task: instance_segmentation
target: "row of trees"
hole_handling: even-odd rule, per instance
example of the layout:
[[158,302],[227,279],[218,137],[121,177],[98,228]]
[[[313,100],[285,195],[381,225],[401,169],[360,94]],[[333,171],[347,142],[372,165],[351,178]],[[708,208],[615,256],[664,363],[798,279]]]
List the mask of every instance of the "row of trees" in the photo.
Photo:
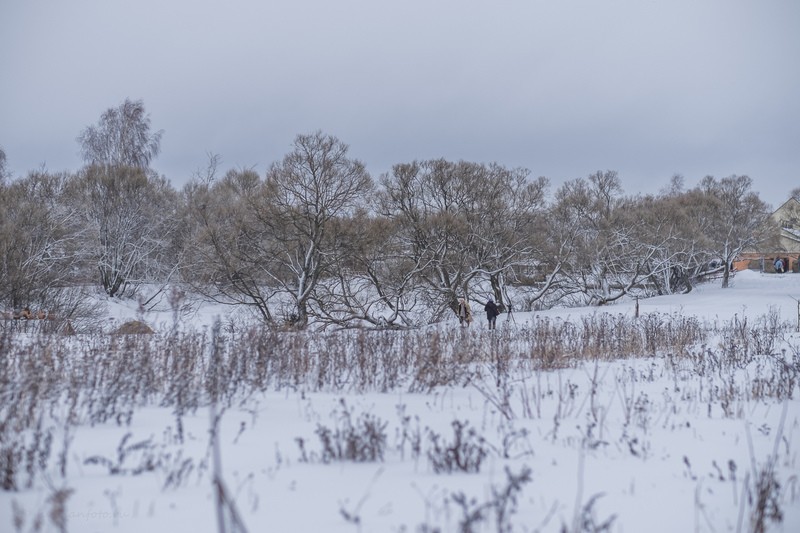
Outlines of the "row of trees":
[[252,169],[233,169],[219,175],[219,157],[210,156],[207,166],[179,191],[149,167],[159,152],[162,132],[153,132],[142,101],[128,101],[107,111],[78,137],[85,165],[78,173],[33,172],[13,182],[5,174],[5,155],[0,152],[0,252],[3,258],[0,299],[5,306],[55,309],[65,314],[63,294],[77,286],[98,285],[111,297],[132,297],[145,284],[152,288],[182,282],[213,301],[250,306],[266,323],[286,323],[303,328],[311,322],[343,326],[409,327],[439,319],[455,309],[458,296],[466,295],[480,301],[491,295],[502,307],[512,302],[524,309],[561,303],[606,305],[628,294],[659,294],[691,290],[692,284],[713,265],[720,265],[724,287],[728,283],[730,262],[742,251],[770,236],[767,207],[758,197],[748,176],[706,177],[696,188],[685,190],[682,178],[675,176],[668,189],[655,196],[624,196],[616,171],[602,171],[562,184],[550,198],[548,181],[502,165],[432,160],[399,164],[375,182],[360,161],[350,157],[347,144],[321,132],[297,136],[291,151],[262,175]]

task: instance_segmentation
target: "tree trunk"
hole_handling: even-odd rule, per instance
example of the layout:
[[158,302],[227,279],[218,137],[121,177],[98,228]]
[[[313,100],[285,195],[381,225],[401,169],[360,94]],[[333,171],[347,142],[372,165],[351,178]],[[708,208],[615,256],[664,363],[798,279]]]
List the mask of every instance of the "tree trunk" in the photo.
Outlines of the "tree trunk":
[[503,298],[503,285],[502,273],[490,275],[490,282],[495,301],[497,305],[498,309],[501,313],[505,311],[506,307],[506,303]]
[[723,268],[723,273],[722,288],[728,288],[729,286],[730,270],[730,265],[729,261],[726,260],[724,265]]

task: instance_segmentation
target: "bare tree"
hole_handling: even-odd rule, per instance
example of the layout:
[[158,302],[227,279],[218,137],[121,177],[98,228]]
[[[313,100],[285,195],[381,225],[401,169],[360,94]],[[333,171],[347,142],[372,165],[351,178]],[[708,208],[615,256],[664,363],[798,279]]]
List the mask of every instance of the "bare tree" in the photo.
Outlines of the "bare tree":
[[6,154],[1,145],[0,147],[0,185],[4,184],[8,176],[7,165],[7,159]]
[[109,296],[131,295],[142,282],[162,281],[175,271],[175,256],[169,252],[174,233],[177,195],[168,182],[150,169],[149,164],[159,154],[162,131],[151,133],[149,116],[145,111],[143,102],[126,99],[120,106],[106,110],[102,115],[97,125],[86,127],[78,138],[86,166],[73,183],[71,199],[75,207],[80,209],[88,232],[86,248],[92,252],[100,277],[100,284]]
[[465,252],[470,243],[470,232],[461,206],[468,204],[463,172],[458,171],[455,164],[444,159],[395,165],[391,176],[385,174],[382,178],[381,213],[403,229],[398,237],[403,239],[406,252],[413,260],[414,264],[427,265],[418,275],[427,290],[420,292],[424,307],[433,311],[432,319],[440,318],[446,309],[456,310],[458,297],[468,291],[470,280],[479,274]]
[[752,189],[752,180],[746,175],[734,175],[718,180],[708,175],[702,180],[699,190],[716,201],[709,201],[709,214],[715,222],[710,229],[710,234],[712,250],[721,261],[723,269],[722,288],[729,287],[730,271],[732,263],[740,253],[749,248],[755,248],[777,233],[769,221],[770,214],[766,205]]
[[196,247],[190,252],[196,279],[205,280],[214,292],[209,295],[221,302],[246,304],[255,308],[265,322],[272,322],[276,305],[285,307],[279,310],[290,325],[302,328],[308,324],[310,315],[332,318],[331,299],[314,293],[321,279],[335,276],[335,267],[343,262],[345,221],[355,215],[372,187],[372,181],[362,163],[348,156],[348,146],[334,137],[317,132],[296,137],[293,150],[280,161],[272,164],[263,181],[253,170],[231,171],[218,184],[196,180],[186,191],[192,215],[197,224]]
[[468,251],[482,277],[488,280],[491,295],[502,312],[509,303],[506,288],[507,280],[517,281],[517,271],[535,265],[543,266],[548,250],[542,231],[545,224],[545,194],[549,183],[543,176],[531,181],[528,169],[507,169],[497,164],[478,167],[479,171],[467,173],[471,178],[466,186],[472,193],[472,200],[464,208],[470,233],[475,237]]
[[451,162],[441,159],[395,165],[392,174],[383,176],[379,203],[382,215],[392,221],[400,230],[397,235],[416,269],[422,267],[415,275],[422,287],[417,291],[426,308],[435,310],[431,319],[440,318],[446,310],[457,312],[457,300],[460,295],[468,295],[481,282],[486,295],[493,295],[502,306],[505,296],[505,277],[515,277],[514,269],[535,263],[532,236],[543,209],[547,179],[529,180],[526,169],[508,169],[496,164],[486,165],[467,162]]
[[217,156],[210,156],[208,167],[183,189],[186,210],[183,216],[184,240],[189,244],[186,248],[186,267],[183,271],[183,279],[199,292],[215,302],[233,305],[244,305],[254,310],[265,323],[274,321],[269,302],[276,293],[270,273],[273,269],[274,241],[269,230],[258,220],[255,213],[263,209],[264,193],[263,181],[253,169],[229,170],[221,180],[217,181],[215,175],[219,160]]
[[110,108],[103,113],[97,125],[86,127],[77,139],[81,147],[81,154],[86,164],[107,167],[128,167],[147,169],[152,161],[160,152],[160,142],[164,131],[150,132],[150,116],[146,113],[142,99],[134,101],[127,99],[116,108]]
[[82,252],[79,239],[81,230],[76,213],[63,203],[63,195],[69,176],[64,173],[53,174],[43,171],[34,171],[24,178],[6,185],[0,182],[0,300],[16,309],[24,307],[46,309],[48,313],[63,316],[65,309],[61,308],[61,293],[77,281],[76,275]]
[[170,252],[178,197],[165,178],[149,174],[145,170],[129,166],[113,167],[90,165],[75,177],[70,188],[70,203],[81,215],[84,228],[84,247],[99,274],[100,284],[109,297],[131,296],[142,283],[164,281],[174,269],[176,258]]
[[670,179],[669,185],[660,191],[660,196],[665,197],[673,197],[681,195],[685,190],[685,179],[683,175],[679,174],[674,174]]
[[709,275],[715,275],[713,266],[720,257],[716,254],[713,238],[718,222],[713,214],[723,209],[717,196],[705,194],[698,189],[692,189],[676,198],[666,206],[669,212],[665,214],[665,218],[670,217],[676,221],[678,232],[677,246],[680,251],[670,280],[673,285],[673,290],[680,290],[683,285],[684,292],[688,292],[696,281],[702,281]]
[[615,171],[598,172],[586,178],[565,183],[557,192],[556,197],[560,218],[559,223],[573,229],[576,236],[570,257],[560,274],[558,283],[566,297],[578,298],[575,303],[601,305],[607,304],[641,288],[644,280],[653,275],[653,270],[663,268],[658,256],[670,234],[658,231],[648,232],[646,218],[637,213],[638,200],[623,197],[619,177]]
[[338,139],[318,131],[309,135],[298,135],[294,142],[294,149],[279,163],[274,163],[268,171],[265,184],[266,203],[256,215],[264,227],[270,230],[277,243],[276,256],[277,268],[272,274],[273,280],[292,298],[293,310],[288,318],[296,327],[304,327],[308,324],[309,303],[318,282],[329,266],[335,263],[340,252],[334,235],[329,235],[336,219],[353,214],[362,203],[366,194],[372,187],[372,181],[362,162],[348,157],[349,147]]
[[420,274],[427,266],[408,254],[401,237],[402,227],[383,217],[371,215],[366,211],[360,211],[353,216],[337,220],[334,232],[340,248],[336,261],[328,268],[328,275],[319,282],[313,296],[316,318],[326,324],[333,324],[339,327],[362,327],[366,325],[381,328],[404,329],[424,324],[429,317],[417,304],[419,295],[416,287]]

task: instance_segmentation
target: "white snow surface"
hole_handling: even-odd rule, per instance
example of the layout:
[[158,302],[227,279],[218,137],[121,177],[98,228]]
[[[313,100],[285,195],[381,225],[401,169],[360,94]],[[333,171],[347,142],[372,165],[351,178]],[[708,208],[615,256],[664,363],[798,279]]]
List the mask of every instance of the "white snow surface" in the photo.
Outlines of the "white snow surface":
[[[584,508],[596,527],[608,523],[611,532],[747,531],[749,526],[748,487],[774,454],[783,522],[769,522],[769,531],[800,532],[800,388],[795,384],[791,400],[737,398],[729,415],[708,399],[709,389],[726,383],[720,376],[700,376],[674,369],[665,354],[597,363],[587,361],[573,368],[533,372],[513,382],[514,417],[503,416],[487,390],[474,385],[441,387],[429,393],[391,392],[312,392],[290,388],[251,395],[223,412],[220,433],[222,476],[243,524],[249,532],[341,532],[458,531],[464,515],[455,498],[462,492],[474,510],[508,486],[506,470],[515,475],[530,468],[530,480],[521,486],[509,522],[513,531],[589,530],[589,525],[576,519]],[[14,531],[14,507],[24,510],[26,532],[36,512],[43,512],[43,530],[57,530],[47,517],[51,488],[68,487],[74,491],[65,502],[68,532],[206,532],[219,531],[210,468],[196,468],[207,457],[210,413],[202,409],[184,418],[184,443],[176,442],[173,410],[155,404],[138,407],[129,426],[110,423],[75,428],[70,445],[66,478],[37,479],[33,487],[13,492],[0,491],[0,531]],[[688,294],[639,300],[639,313],[681,314],[721,325],[730,320],[755,320],[772,311],[789,324],[780,347],[788,357],[800,347],[800,334],[796,333],[800,279],[798,274],[773,275],[746,271],[737,273],[729,289],[706,283]],[[320,461],[319,426],[334,428],[345,407],[355,418],[366,413],[386,422],[387,447],[384,459],[373,462]],[[166,468],[140,474],[111,474],[105,466],[84,463],[91,456],[115,457],[122,438],[130,432],[129,444],[149,439],[176,465],[188,458],[195,467],[177,487],[165,488]],[[486,441],[487,454],[478,473],[435,473],[426,454],[430,444],[425,431],[436,431],[444,441],[452,441],[454,420],[468,422]],[[631,316],[637,303],[631,300],[603,308],[559,309],[499,316],[498,327],[523,332],[534,319],[575,319],[587,314],[607,313]],[[420,432],[422,451],[418,455],[402,437],[402,416]],[[223,311],[207,305],[191,316],[193,326],[204,327]],[[464,335],[474,335],[477,342],[492,342],[481,313]],[[108,318],[119,322],[136,315],[135,305],[114,304]],[[485,507],[486,520],[474,523],[472,531],[498,531],[496,513]],[[170,324],[170,312],[143,314],[151,324]],[[522,390],[534,396],[525,413]],[[310,460],[303,461],[298,439],[302,439]],[[441,327],[458,328],[454,319]],[[736,379],[751,377],[747,368]]]

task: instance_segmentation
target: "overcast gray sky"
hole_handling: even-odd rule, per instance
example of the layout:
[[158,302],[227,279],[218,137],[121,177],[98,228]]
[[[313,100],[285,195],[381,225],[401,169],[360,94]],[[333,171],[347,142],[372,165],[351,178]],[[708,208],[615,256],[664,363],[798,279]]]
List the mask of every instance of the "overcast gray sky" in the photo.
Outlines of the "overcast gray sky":
[[440,157],[523,167],[558,184],[600,170],[618,170],[627,194],[658,192],[678,172],[691,188],[705,175],[748,174],[763,199],[776,208],[800,182],[800,2],[795,0],[552,0],[548,1],[366,0],[136,0],[5,1],[0,6],[0,139],[15,177],[44,165],[51,171],[80,169],[78,133],[126,98],[143,100],[155,130],[163,129],[162,152],[153,166],[179,187],[205,162],[208,151],[222,156],[222,168],[253,167],[261,171],[287,153],[296,134],[322,130],[350,145],[350,155],[363,161],[374,177],[391,170],[392,164]]

